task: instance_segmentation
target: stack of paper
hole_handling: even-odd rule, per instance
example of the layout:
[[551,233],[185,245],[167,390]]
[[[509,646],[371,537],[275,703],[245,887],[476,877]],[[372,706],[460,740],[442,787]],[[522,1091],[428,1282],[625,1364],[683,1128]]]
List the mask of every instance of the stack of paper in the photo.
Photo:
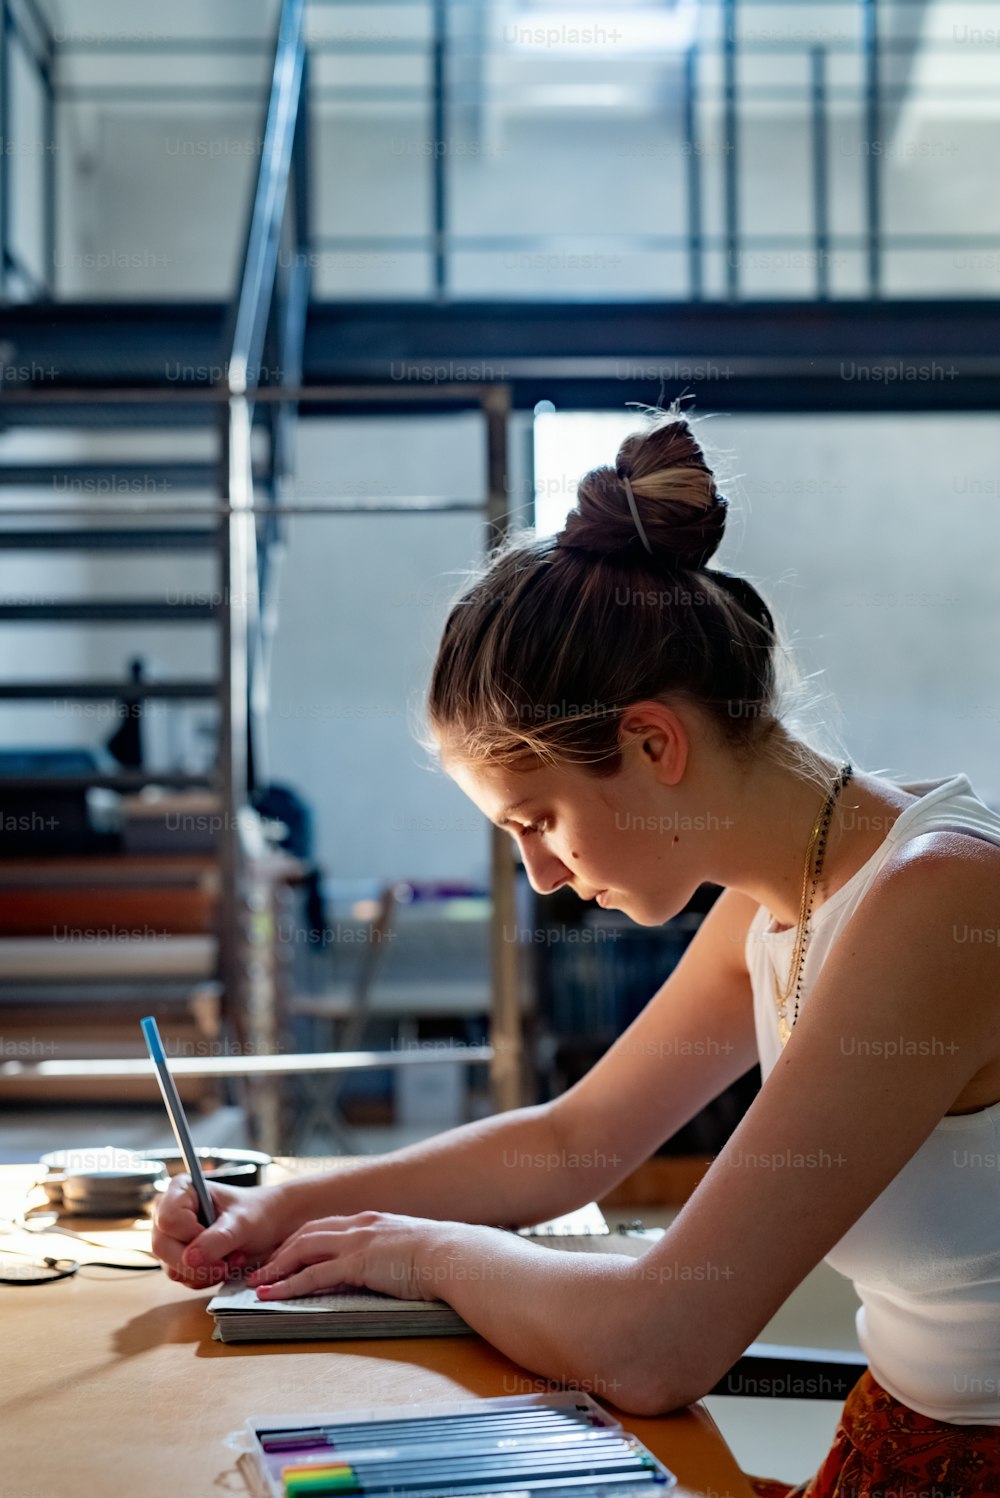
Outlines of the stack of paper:
[[227,1285],[208,1305],[216,1320],[215,1339],[227,1342],[455,1335],[471,1330],[451,1307],[439,1300],[423,1301],[403,1300],[361,1289],[271,1302],[259,1301],[255,1289],[235,1282]]

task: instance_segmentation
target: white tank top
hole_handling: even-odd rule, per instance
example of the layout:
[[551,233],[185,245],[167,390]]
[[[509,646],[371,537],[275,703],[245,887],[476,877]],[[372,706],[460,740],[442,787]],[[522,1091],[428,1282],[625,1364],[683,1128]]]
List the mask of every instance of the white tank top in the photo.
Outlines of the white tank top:
[[[945,1117],[874,1202],[826,1256],[826,1262],[853,1282],[861,1303],[856,1320],[858,1339],[875,1379],[901,1402],[927,1417],[958,1423],[1000,1425],[1000,1104],[973,1113]],[[800,1013],[827,953],[875,878],[881,864],[902,841],[933,830],[962,829],[1000,844],[1000,815],[979,800],[964,773],[950,778],[899,787],[920,797],[901,813],[872,857],[813,914],[802,974]],[[775,918],[761,905],[747,930],[746,954],[754,998],[755,1025],[762,1076],[766,1079],[781,1054],[773,992],[772,962],[783,979],[790,969],[795,930],[767,931]],[[1000,900],[996,932],[955,926],[955,939],[1000,942]]]

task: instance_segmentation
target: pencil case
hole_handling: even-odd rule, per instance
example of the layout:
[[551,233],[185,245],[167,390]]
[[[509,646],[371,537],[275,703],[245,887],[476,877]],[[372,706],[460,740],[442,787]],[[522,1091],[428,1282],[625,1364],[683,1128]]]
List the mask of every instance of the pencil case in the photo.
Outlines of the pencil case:
[[675,1475],[588,1394],[562,1389],[554,1392],[345,1411],[251,1417],[241,1435],[241,1466],[254,1498],[389,1498],[476,1498],[480,1495],[507,1495],[511,1498],[545,1498],[558,1493],[580,1498],[647,1498],[670,1493],[678,1481]]

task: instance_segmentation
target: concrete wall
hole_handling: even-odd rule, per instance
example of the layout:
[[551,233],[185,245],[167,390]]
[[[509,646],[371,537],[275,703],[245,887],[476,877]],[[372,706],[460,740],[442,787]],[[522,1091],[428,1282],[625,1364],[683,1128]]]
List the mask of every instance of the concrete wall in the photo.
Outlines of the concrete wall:
[[833,701],[817,707],[814,721],[835,724],[857,765],[904,781],[967,772],[979,794],[1000,805],[997,729],[1000,717],[996,667],[996,608],[1000,585],[1000,427],[990,415],[926,416],[721,416],[706,424],[712,448],[732,454],[718,466],[743,477],[732,488],[741,509],[718,561],[750,575],[776,603],[804,674],[818,671],[817,690],[831,692]]
[[[450,258],[454,294],[507,298],[588,295],[677,298],[690,292],[686,251],[636,245],[637,235],[685,235],[687,161],[677,108],[653,119],[537,118],[506,120],[488,136],[469,122],[454,129],[449,156],[449,215],[455,235],[528,235],[527,243],[484,250],[455,249]],[[61,218],[59,281],[63,294],[96,297],[225,296],[232,286],[260,133],[256,112],[229,108],[180,118],[175,111],[146,111],[140,119],[121,109],[91,111],[65,148],[77,156]],[[726,295],[728,259],[736,258],[742,296],[809,297],[817,287],[808,120],[803,112],[791,119],[750,117],[741,127],[739,221],[746,239],[734,257],[720,243],[704,255],[704,293],[712,298]],[[423,116],[361,121],[328,116],[317,121],[314,174],[316,234],[330,236],[430,234],[430,141]],[[1000,200],[992,190],[993,131],[974,119],[920,118],[907,135],[882,142],[883,215],[887,230],[899,235],[1000,234]],[[825,257],[833,296],[866,295],[863,237],[867,146],[856,117],[833,119],[828,150],[831,229],[844,236]],[[315,251],[314,271],[318,295],[423,295],[432,284],[429,252],[377,244]],[[958,249],[885,249],[883,290],[890,295],[995,294],[1000,287],[1000,249],[981,243]],[[704,233],[722,235],[726,145],[716,117],[706,115],[696,146],[702,170]]]
[[[750,574],[774,603],[814,703],[806,725],[839,734],[858,766],[906,780],[967,772],[980,794],[1000,803],[994,623],[1000,580],[1000,429],[992,417],[714,417],[700,429],[722,473],[743,476],[729,486],[734,515],[718,563]],[[449,598],[481,553],[481,526],[470,516],[296,518],[283,568],[281,622],[274,662],[271,732],[273,774],[297,784],[315,803],[322,858],[336,877],[486,877],[488,851],[485,823],[453,783],[429,766],[409,731],[421,706]],[[482,436],[474,417],[437,419],[309,422],[301,430],[299,474],[303,498],[432,493],[456,497],[480,491]],[[538,473],[549,489],[557,475]]]

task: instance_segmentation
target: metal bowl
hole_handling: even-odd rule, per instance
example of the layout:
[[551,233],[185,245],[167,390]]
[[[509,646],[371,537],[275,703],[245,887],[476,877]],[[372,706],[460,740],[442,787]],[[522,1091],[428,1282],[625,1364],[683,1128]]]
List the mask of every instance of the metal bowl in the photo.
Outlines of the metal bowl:
[[[136,1202],[138,1211],[152,1197],[157,1180],[166,1179],[166,1167],[161,1157],[136,1152],[112,1145],[75,1147],[42,1155],[40,1162],[48,1171],[41,1184],[51,1205],[82,1212],[81,1200],[91,1198],[96,1202],[106,1201],[110,1204]],[[70,1196],[77,1205],[70,1206]]]
[[[201,1147],[196,1152],[207,1179],[235,1186],[256,1186],[262,1184],[264,1169],[272,1163],[271,1156],[254,1150]],[[164,1163],[169,1177],[186,1172],[187,1167],[179,1150],[156,1151],[155,1159]]]

